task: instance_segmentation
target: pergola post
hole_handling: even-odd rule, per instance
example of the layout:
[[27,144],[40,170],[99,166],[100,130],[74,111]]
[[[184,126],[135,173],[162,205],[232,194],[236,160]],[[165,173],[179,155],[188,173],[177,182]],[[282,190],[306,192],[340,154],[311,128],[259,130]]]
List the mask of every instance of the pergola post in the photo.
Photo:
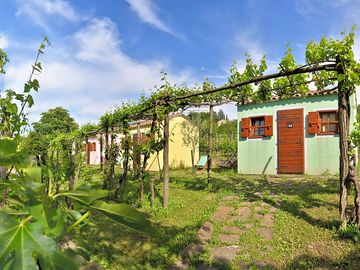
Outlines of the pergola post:
[[211,165],[212,165],[211,161],[211,157],[212,151],[211,152],[212,146],[212,142],[213,124],[213,106],[212,103],[209,107],[209,127],[208,138],[208,142],[207,161],[207,185],[209,185],[211,181]]

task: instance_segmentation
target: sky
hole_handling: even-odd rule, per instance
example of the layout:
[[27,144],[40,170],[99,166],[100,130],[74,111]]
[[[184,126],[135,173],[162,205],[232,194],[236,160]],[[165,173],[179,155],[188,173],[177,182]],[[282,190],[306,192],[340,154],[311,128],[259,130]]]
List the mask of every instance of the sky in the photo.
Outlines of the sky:
[[[6,67],[7,71],[6,76],[0,76],[0,90],[11,89],[21,90],[30,73],[37,49],[44,36],[48,37],[51,43],[40,60],[44,71],[35,77],[40,81],[40,91],[34,95],[35,106],[28,111],[31,122],[38,121],[41,113],[57,106],[67,108],[78,123],[83,124],[88,122],[97,123],[100,116],[127,100],[137,100],[142,92],[148,92],[156,85],[160,85],[161,70],[166,70],[171,83],[194,85],[202,82],[207,78],[219,86],[226,82],[231,64],[235,61],[240,69],[244,64],[244,54],[249,53],[256,62],[265,54],[270,71],[274,72],[289,43],[298,62],[303,63],[306,44],[311,40],[317,41],[324,35],[336,38],[340,37],[340,33],[355,24],[360,25],[360,0],[226,0],[222,1],[210,0],[71,0],[0,0],[0,47],[7,52],[10,62]],[[230,118],[235,118],[236,110],[234,105],[226,105],[223,109]],[[356,31],[355,55],[359,60],[360,52],[360,33]]]

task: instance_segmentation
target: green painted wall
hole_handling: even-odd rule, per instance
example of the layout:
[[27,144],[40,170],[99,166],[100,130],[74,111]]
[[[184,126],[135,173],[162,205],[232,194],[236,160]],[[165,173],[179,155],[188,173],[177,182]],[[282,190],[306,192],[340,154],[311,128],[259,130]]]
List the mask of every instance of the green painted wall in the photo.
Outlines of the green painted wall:
[[[327,171],[333,174],[338,173],[339,161],[339,139],[338,135],[309,135],[307,129],[307,112],[314,111],[332,109],[337,109],[337,94],[333,95],[327,95],[311,96],[304,98],[296,98],[285,100],[280,100],[259,104],[250,104],[238,106],[238,130],[241,130],[240,122],[241,118],[248,117],[266,115],[273,115],[273,136],[269,137],[252,139],[241,138],[239,131],[238,134],[238,172],[246,174],[277,174],[277,121],[276,116],[278,110],[304,108],[304,129],[305,173],[315,175],[323,173]],[[356,118],[356,100],[355,95],[351,95],[351,129]]]

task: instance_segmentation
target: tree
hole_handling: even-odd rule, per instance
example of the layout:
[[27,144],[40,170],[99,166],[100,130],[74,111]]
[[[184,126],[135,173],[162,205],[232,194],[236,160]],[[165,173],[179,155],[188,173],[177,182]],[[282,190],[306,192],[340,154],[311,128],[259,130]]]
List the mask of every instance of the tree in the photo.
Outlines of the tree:
[[30,132],[27,138],[28,151],[30,155],[36,157],[38,164],[46,164],[46,158],[48,151],[50,143],[57,135],[62,134],[68,134],[78,129],[78,125],[73,118],[72,118],[67,110],[61,107],[55,107],[57,108],[47,110],[49,111],[41,113],[41,119],[37,122],[33,123],[33,131]]
[[198,125],[193,122],[189,121],[182,121],[181,126],[182,130],[181,130],[183,137],[182,136],[183,141],[183,145],[191,147],[191,159],[193,172],[195,172],[195,159],[194,161],[196,149],[198,148],[199,142],[199,130]]
[[219,121],[220,120],[224,120],[225,119],[225,115],[222,109],[220,109],[216,115],[217,117],[215,118]]

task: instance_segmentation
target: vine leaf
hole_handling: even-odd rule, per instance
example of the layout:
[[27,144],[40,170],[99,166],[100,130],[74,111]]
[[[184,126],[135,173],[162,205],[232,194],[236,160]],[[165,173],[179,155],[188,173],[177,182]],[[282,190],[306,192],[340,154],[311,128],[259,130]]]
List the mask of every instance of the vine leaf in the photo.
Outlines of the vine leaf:
[[34,255],[38,256],[41,269],[46,269],[53,270],[57,269],[61,270],[70,269],[78,269],[79,265],[77,261],[58,249],[57,244],[53,239],[42,234],[42,228],[40,224],[36,222],[32,223],[24,223],[15,219],[4,212],[0,212],[0,269],[33,270],[37,270],[38,266],[36,261]]
[[14,165],[15,166],[22,167],[26,165],[27,164],[27,160],[26,155],[24,152],[20,151],[17,150],[18,145],[17,141],[13,139],[9,138],[4,138],[0,139],[0,166],[10,166]]
[[108,197],[112,192],[107,190],[76,190],[74,191],[66,191],[60,192],[55,196],[66,196],[75,200],[82,204],[87,206],[92,204],[94,201]]
[[101,201],[97,201],[90,206],[91,209],[95,210],[108,217],[118,222],[122,225],[133,230],[150,235],[156,237],[158,233],[148,220],[144,216],[141,212],[138,211],[134,208],[126,204],[121,203],[117,204],[111,204]]

